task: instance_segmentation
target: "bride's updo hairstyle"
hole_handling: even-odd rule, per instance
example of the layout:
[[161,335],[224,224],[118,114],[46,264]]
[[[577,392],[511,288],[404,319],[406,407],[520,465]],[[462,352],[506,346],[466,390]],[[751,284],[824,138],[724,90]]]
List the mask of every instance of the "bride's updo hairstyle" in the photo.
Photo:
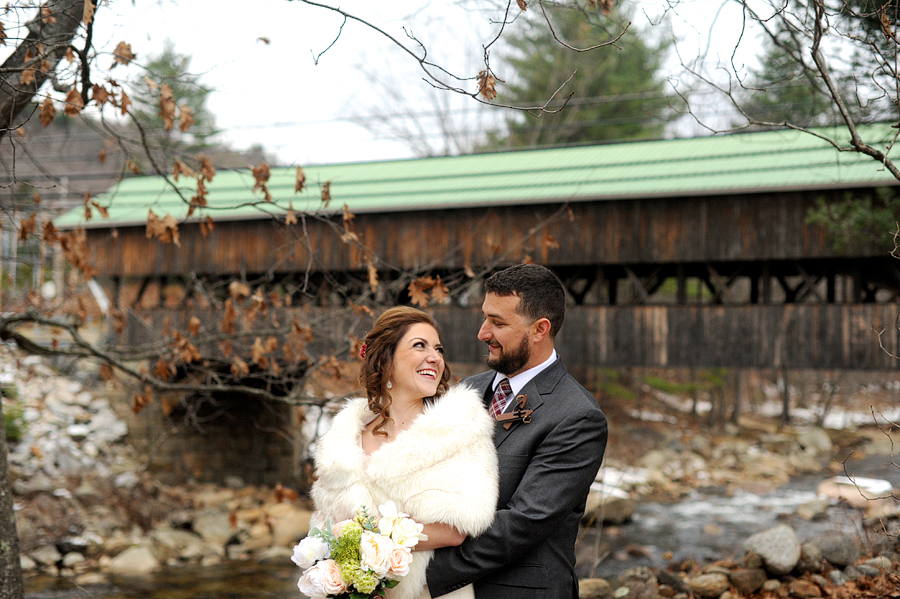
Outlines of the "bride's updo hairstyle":
[[[368,401],[368,408],[377,415],[377,422],[372,434],[387,436],[387,432],[383,430],[390,418],[389,411],[391,396],[387,385],[393,370],[393,358],[397,345],[413,324],[424,323],[433,327],[437,332],[440,340],[440,331],[436,321],[429,314],[410,307],[402,306],[388,309],[378,318],[364,340],[364,353],[358,381],[365,388]],[[435,397],[441,397],[448,389],[451,375],[449,366],[445,360],[443,374],[439,382]]]

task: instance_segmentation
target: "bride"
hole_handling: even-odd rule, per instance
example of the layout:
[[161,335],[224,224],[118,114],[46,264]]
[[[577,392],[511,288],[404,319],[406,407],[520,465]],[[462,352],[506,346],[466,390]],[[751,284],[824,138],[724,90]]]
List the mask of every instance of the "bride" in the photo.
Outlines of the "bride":
[[[493,440],[494,421],[490,418],[478,393],[463,385],[449,388],[450,370],[445,363],[438,325],[430,315],[410,307],[396,307],[383,312],[367,335],[361,352],[363,359],[359,378],[367,397],[351,399],[335,417],[331,428],[318,442],[316,457],[316,479],[310,492],[316,506],[311,525],[321,527],[329,518],[333,523],[352,518],[361,505],[373,510],[391,499],[400,510],[424,525],[428,539],[416,545],[409,574],[394,588],[387,591],[387,599],[430,599],[425,580],[426,566],[435,548],[458,545],[469,535],[475,536],[487,529],[495,513],[498,490],[498,466]],[[475,599],[471,584],[444,597]]]

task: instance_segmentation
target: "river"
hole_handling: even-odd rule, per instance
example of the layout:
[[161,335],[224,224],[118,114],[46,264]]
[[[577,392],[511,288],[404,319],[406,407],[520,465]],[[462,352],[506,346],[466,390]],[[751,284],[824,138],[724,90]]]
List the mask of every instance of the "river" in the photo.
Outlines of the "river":
[[[816,521],[805,521],[794,515],[798,506],[816,498],[816,487],[827,475],[809,475],[795,478],[775,491],[762,495],[741,491],[725,494],[721,488],[697,491],[675,503],[647,502],[639,504],[630,522],[619,526],[607,526],[600,530],[585,530],[579,543],[577,570],[579,577],[611,577],[640,564],[663,568],[671,562],[680,563],[690,560],[702,563],[727,557],[740,557],[742,543],[751,535],[781,523],[790,524],[802,541],[830,531],[855,532],[860,530],[860,511],[836,506],[829,508],[826,518]],[[300,569],[292,565],[262,565],[249,562],[230,562],[219,566],[168,568],[146,579],[114,580],[109,584],[78,589],[67,579],[40,577],[26,579],[26,599],[300,599],[296,584]],[[871,456],[848,463],[848,471],[855,476],[886,479],[900,489],[900,467],[891,463],[891,456]]]

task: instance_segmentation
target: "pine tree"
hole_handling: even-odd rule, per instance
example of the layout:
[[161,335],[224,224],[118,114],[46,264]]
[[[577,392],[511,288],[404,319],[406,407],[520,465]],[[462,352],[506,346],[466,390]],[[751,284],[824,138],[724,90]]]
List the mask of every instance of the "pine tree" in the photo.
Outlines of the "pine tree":
[[[506,39],[510,55],[501,58],[504,66],[498,68],[498,75],[504,70],[513,71],[508,86],[498,85],[499,99],[510,104],[542,104],[572,75],[571,81],[563,87],[550,109],[558,108],[570,94],[574,94],[564,109],[555,114],[544,113],[539,117],[519,113],[507,121],[506,131],[494,134],[491,147],[528,147],[660,137],[668,119],[674,116],[665,93],[665,82],[658,72],[667,50],[666,43],[649,41],[648,36],[633,24],[617,43],[620,48],[608,46],[585,52],[575,52],[565,47],[556,39],[545,21],[539,16],[520,20]],[[548,13],[557,37],[570,46],[584,48],[614,39],[629,21],[621,13],[611,12],[610,17],[577,9],[548,7]]]

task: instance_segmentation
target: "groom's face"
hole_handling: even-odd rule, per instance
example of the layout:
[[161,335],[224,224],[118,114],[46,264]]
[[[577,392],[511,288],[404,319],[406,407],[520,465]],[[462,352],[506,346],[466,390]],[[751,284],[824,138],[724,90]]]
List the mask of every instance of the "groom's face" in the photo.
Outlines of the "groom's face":
[[487,293],[483,305],[484,321],[479,331],[478,338],[486,343],[488,347],[487,363],[489,367],[508,376],[513,376],[524,370],[531,357],[530,324],[517,312],[519,297],[515,295],[505,296]]

